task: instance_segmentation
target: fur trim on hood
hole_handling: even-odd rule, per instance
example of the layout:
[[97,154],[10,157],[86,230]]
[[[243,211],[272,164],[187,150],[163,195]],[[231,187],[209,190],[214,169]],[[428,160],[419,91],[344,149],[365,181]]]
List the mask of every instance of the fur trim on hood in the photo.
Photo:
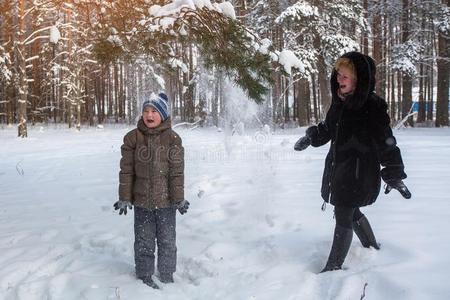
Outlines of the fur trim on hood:
[[[341,56],[341,58],[347,58],[351,60],[356,70],[357,82],[355,90],[351,95],[347,96],[343,104],[350,109],[358,109],[364,106],[370,95],[374,92],[375,86],[375,80],[376,68],[374,60],[368,56],[358,52],[349,52]],[[337,71],[333,69],[330,81],[332,96],[332,102],[340,102],[343,101],[339,98],[338,93],[339,85],[337,81]]]

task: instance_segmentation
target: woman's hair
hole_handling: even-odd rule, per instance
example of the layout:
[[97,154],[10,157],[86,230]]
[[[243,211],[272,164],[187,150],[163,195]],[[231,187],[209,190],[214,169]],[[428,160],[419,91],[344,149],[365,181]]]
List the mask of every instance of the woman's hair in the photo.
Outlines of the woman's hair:
[[353,76],[353,78],[356,82],[357,79],[357,76],[355,67],[351,60],[348,58],[339,58],[336,62],[334,67],[336,71],[339,71],[339,69],[344,68],[350,70]]

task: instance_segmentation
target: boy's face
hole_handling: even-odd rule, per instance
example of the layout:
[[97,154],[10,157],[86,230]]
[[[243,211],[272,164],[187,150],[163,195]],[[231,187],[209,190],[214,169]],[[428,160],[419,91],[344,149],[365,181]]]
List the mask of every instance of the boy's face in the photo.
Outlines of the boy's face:
[[161,123],[162,122],[161,117],[157,110],[153,107],[150,106],[145,108],[142,114],[142,117],[145,125],[149,128],[154,128],[158,127]]
[[340,68],[337,72],[337,81],[339,85],[339,90],[341,94],[345,94],[352,93],[354,90],[356,86],[356,82],[354,78],[354,76],[350,69],[343,67],[345,68]]

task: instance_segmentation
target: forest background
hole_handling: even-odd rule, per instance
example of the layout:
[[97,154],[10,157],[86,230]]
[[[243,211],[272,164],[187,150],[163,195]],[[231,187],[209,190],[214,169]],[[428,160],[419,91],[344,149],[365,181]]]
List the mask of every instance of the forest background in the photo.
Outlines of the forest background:
[[90,0],[59,1],[55,0],[0,0],[0,125],[19,124],[19,135],[26,135],[26,124],[66,124],[70,127],[97,126],[107,123],[135,123],[140,114],[140,104],[154,92],[165,91],[169,97],[173,119],[178,123],[182,122],[221,127],[243,122],[248,126],[261,126],[268,124],[273,128],[302,126],[321,121],[330,103],[329,78],[334,60],[345,52],[355,50],[372,56],[377,64],[377,93],[387,100],[392,121],[408,126],[448,126],[449,121],[450,12],[447,1],[385,0],[290,1],[258,0],[240,0],[212,3],[208,0],[151,1],[147,0],[106,1]]

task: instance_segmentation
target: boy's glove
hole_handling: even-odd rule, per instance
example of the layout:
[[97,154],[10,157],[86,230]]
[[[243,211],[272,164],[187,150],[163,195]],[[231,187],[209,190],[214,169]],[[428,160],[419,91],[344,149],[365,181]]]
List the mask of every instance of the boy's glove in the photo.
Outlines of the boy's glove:
[[407,199],[410,199],[411,197],[411,193],[403,182],[402,180],[393,180],[386,183],[385,192],[385,194],[387,194],[393,189],[394,189],[398,190],[403,197]]
[[127,208],[132,209],[132,204],[128,201],[120,200],[113,204],[115,210],[119,210],[119,215],[122,215],[122,212],[125,216],[127,213]]
[[295,143],[294,148],[294,150],[299,151],[305,150],[307,147],[311,145],[311,140],[309,136],[307,135],[306,135],[302,137]]
[[178,209],[178,210],[182,215],[187,212],[188,209],[190,204],[189,201],[185,200],[183,200],[180,202],[175,204],[176,209]]

